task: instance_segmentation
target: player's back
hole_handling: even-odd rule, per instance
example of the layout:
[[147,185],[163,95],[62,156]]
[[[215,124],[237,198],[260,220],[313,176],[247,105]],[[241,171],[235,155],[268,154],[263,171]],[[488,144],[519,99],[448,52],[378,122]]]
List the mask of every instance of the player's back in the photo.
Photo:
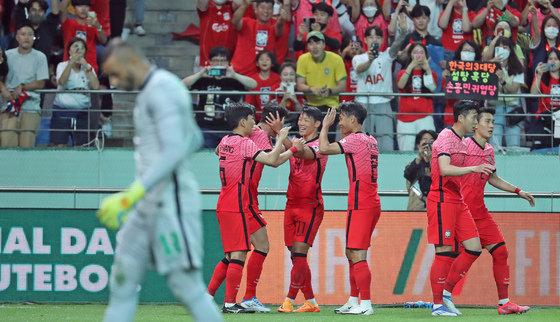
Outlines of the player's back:
[[[484,208],[485,210],[484,197],[484,192],[485,186],[489,179],[488,174],[475,173],[462,176],[461,188],[461,192],[465,202],[469,207],[474,218],[480,213],[485,213]],[[467,156],[465,162],[465,166],[476,166],[487,163],[493,165],[495,164],[493,147],[488,143],[483,147],[478,144],[473,137],[463,139],[467,149]]]
[[290,169],[289,184],[287,192],[287,204],[294,205],[310,205],[317,206],[323,203],[321,184],[322,178],[328,158],[328,156],[319,153],[319,138],[317,137],[305,143],[306,146],[310,147],[315,155],[315,159],[304,159],[293,157],[290,158]]
[[438,136],[433,145],[431,167],[432,184],[428,196],[428,200],[436,202],[442,202],[459,203],[463,202],[460,188],[462,177],[442,176],[439,164],[439,157],[445,155],[450,157],[450,164],[454,166],[461,167],[465,167],[466,151],[466,147],[461,138],[453,129],[444,129]]
[[345,155],[350,185],[348,197],[348,205],[349,209],[362,209],[379,207],[379,197],[377,193],[377,179],[378,157],[379,153],[377,141],[373,136],[367,133],[358,132],[350,134],[338,142],[341,150]]
[[217,206],[217,211],[248,212],[249,198],[250,170],[254,162],[254,159],[261,151],[250,138],[235,134],[224,136],[218,146],[218,151],[220,167],[220,175],[222,186]]

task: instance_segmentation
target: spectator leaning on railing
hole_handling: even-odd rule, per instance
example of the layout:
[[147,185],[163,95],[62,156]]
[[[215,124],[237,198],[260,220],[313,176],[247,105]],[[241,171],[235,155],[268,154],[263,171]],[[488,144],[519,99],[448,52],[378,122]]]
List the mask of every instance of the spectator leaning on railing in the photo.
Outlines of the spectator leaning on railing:
[[[51,129],[55,130],[50,132],[50,142],[55,146],[66,146],[69,137],[72,137],[72,145],[79,146],[86,144],[89,140],[90,117],[88,111],[91,107],[91,99],[89,94],[71,93],[57,93],[53,105],[54,110],[51,121]],[[86,90],[90,89],[95,90],[99,88],[99,82],[95,72],[91,66],[84,58],[87,50],[86,44],[83,39],[75,37],[69,41],[67,48],[68,60],[61,63],[57,66],[57,81],[59,90],[69,89],[70,90]],[[57,130],[69,130],[67,131],[55,131]],[[57,110],[64,109],[64,111]]]
[[203,132],[205,148],[215,148],[219,143],[223,136],[230,132],[230,130],[225,119],[225,110],[228,105],[234,102],[238,102],[242,100],[243,95],[225,95],[220,93],[220,91],[241,91],[250,90],[256,88],[257,82],[251,78],[235,72],[230,63],[230,55],[228,51],[225,47],[218,46],[211,49],[209,53],[210,62],[210,66],[203,67],[199,72],[183,79],[183,83],[190,89],[209,91],[216,91],[216,93],[199,95],[198,105],[194,107],[196,121]]
[[8,110],[3,109],[0,115],[0,133],[1,147],[34,147],[36,136],[40,123],[40,95],[32,91],[43,88],[48,77],[48,69],[47,60],[44,54],[32,48],[34,39],[34,29],[29,25],[22,25],[17,29],[16,38],[19,44],[18,48],[11,49],[6,52],[9,70],[4,83],[0,82],[0,90],[4,99],[8,102]]

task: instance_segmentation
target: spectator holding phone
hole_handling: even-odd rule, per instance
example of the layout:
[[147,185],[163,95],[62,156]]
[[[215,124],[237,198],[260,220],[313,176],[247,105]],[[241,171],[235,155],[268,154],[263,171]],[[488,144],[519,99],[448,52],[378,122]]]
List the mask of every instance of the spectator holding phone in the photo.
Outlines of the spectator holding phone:
[[[509,94],[520,93],[520,89],[524,83],[524,78],[523,65],[514,53],[515,48],[513,42],[510,38],[502,37],[498,37],[494,50],[492,59],[488,60],[499,64],[496,73],[499,79],[499,93],[504,94]],[[495,119],[495,126],[491,143],[496,148],[502,146],[502,139],[505,133],[506,145],[509,147],[520,147],[521,123],[522,118],[518,117],[513,118],[511,114],[518,111],[522,112],[519,98],[511,98],[499,97],[499,100],[491,100],[487,101],[488,105],[492,106],[496,109]]]
[[[404,96],[400,98],[399,111],[397,118],[397,139],[400,151],[413,151],[415,139],[414,134],[423,129],[435,130],[434,120],[432,115],[433,111],[433,97],[420,97]],[[427,47],[421,43],[415,43],[410,46],[406,55],[408,59],[405,64],[406,68],[401,70],[397,77],[397,85],[400,93],[432,93],[436,91],[437,74],[430,69]]]
[[492,34],[495,28],[495,25],[501,20],[507,19],[510,23],[512,28],[512,38],[515,42],[517,38],[518,27],[520,23],[521,15],[518,5],[512,0],[505,1],[501,0],[487,0],[487,5],[480,10],[472,22],[474,28],[480,28],[482,31],[482,39],[485,39]]
[[[430,9],[426,6],[417,4],[417,5],[413,7],[409,14],[413,22],[414,27],[414,31],[408,34],[401,45],[399,56],[399,62],[405,63],[408,59],[407,53],[409,52],[409,48],[415,43],[420,43],[425,46],[430,45],[440,46],[442,45],[440,40],[429,34],[428,29],[427,29],[430,22]],[[400,16],[398,20],[402,19]]]
[[[391,47],[383,51],[379,50],[383,47],[384,39],[383,34],[387,32],[383,30],[378,26],[373,26],[366,29],[365,34],[365,39],[368,49],[366,53],[354,57],[352,62],[358,76],[358,93],[393,93],[392,64],[397,55],[400,45],[406,36],[406,33],[402,30]],[[391,96],[359,96],[355,99],[362,104],[368,112],[368,116],[363,124],[364,131],[371,133],[375,133],[378,143],[378,147],[380,151],[390,151],[394,149],[394,129],[393,125],[394,121],[393,114],[390,103],[392,98]],[[401,18],[399,26],[401,29],[406,29],[406,20]]]
[[534,80],[531,87],[531,94],[558,94],[558,97],[543,97],[539,98],[539,102],[537,114],[540,114],[531,121],[535,123],[534,130],[535,134],[541,134],[542,136],[534,137],[532,148],[550,148],[552,142],[549,135],[554,132],[554,122],[552,114],[560,109],[560,51],[556,48],[551,48],[546,55],[546,60],[537,64]]
[[[276,91],[280,85],[281,81],[280,76],[274,72],[276,65],[276,58],[274,54],[267,50],[263,50],[257,54],[256,61],[258,72],[249,76],[257,82],[257,87],[252,91],[267,92]],[[245,102],[252,104],[255,108],[255,121],[258,123],[261,119],[261,114],[264,106],[273,100],[272,95],[268,94],[264,94],[262,95],[246,95]]]
[[560,20],[554,16],[548,16],[544,18],[541,28],[539,29],[536,22],[532,22],[533,35],[531,47],[532,48],[533,60],[532,65],[534,70],[539,63],[544,61],[548,51],[553,48],[560,49]]
[[307,52],[306,47],[308,33],[312,31],[318,31],[322,33],[325,39],[325,49],[333,52],[338,53],[341,46],[341,33],[328,28],[328,24],[334,13],[334,9],[329,5],[323,2],[314,4],[312,5],[313,18],[304,18],[302,23],[299,25],[297,35],[293,45],[297,58],[303,53]]
[[[343,48],[341,55],[345,66],[346,72],[348,76],[346,80],[346,87],[345,92],[352,93],[356,93],[357,87],[358,77],[354,67],[353,68],[352,61],[354,57],[365,52],[363,45],[356,35],[354,35],[349,38],[347,37],[343,39]],[[356,97],[352,95],[342,96],[340,98],[340,102],[350,101],[354,101]]]
[[404,176],[406,180],[406,185],[409,195],[409,199],[407,207],[407,211],[419,211],[426,210],[426,199],[429,192],[432,181],[431,176],[431,170],[432,148],[433,143],[437,138],[437,134],[432,130],[422,130],[415,136],[415,144],[418,154],[415,159],[406,166],[404,172]]
[[[501,37],[510,38],[512,37],[511,26],[509,22],[504,20],[501,20],[495,25],[494,36],[487,37],[486,41],[486,45],[482,53],[482,60],[490,60],[494,51],[496,44],[497,40]],[[522,48],[517,44],[515,44],[515,54],[522,64],[525,65],[525,57]]]
[[[386,20],[383,14],[381,6],[379,0],[364,0],[361,6],[361,12],[357,19],[353,22],[356,30],[356,34],[364,45],[364,49],[367,49],[367,45],[364,37],[366,29],[372,26],[379,26],[382,30],[386,30],[383,34],[383,44],[379,51],[383,51],[387,48],[388,42],[388,33],[386,32],[389,24],[388,20]],[[360,7],[356,8],[360,10]]]
[[285,61],[279,68],[279,73],[281,81],[280,85],[277,90],[284,93],[277,94],[277,100],[280,105],[284,107],[289,111],[293,112],[302,110],[304,102],[303,97],[295,94],[296,80],[296,64],[291,61]]
[[198,105],[194,107],[196,121],[203,132],[205,148],[215,148],[219,143],[223,136],[230,132],[230,130],[225,120],[225,109],[229,104],[242,101],[243,95],[236,95],[220,94],[219,91],[243,91],[253,89],[257,87],[257,82],[251,78],[235,72],[230,62],[230,55],[228,51],[225,47],[218,46],[211,49],[209,53],[210,65],[202,68],[199,72],[187,77],[183,79],[183,83],[190,89],[205,91],[216,91],[216,93],[199,95]]
[[[90,119],[88,111],[91,107],[91,98],[89,94],[69,93],[57,93],[53,103],[53,114],[51,120],[51,128],[50,139],[51,144],[56,147],[63,147],[67,145],[69,138],[72,138],[72,146],[79,146],[85,145],[89,140]],[[92,67],[84,58],[86,54],[87,50],[86,42],[81,38],[75,37],[69,41],[66,49],[69,60],[60,63],[57,67],[57,79],[58,89],[63,90],[86,90],[90,89],[95,90],[99,88],[99,82],[95,72]]]

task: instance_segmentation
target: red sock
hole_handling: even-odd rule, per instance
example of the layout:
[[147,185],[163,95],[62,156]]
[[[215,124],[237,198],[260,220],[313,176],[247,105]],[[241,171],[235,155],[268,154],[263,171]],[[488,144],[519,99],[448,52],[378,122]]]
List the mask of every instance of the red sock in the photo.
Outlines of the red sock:
[[433,304],[443,304],[442,298],[444,289],[445,281],[448,275],[452,264],[456,257],[456,253],[450,252],[442,252],[440,253],[436,253],[433,263],[431,267],[430,276],[430,280],[432,289],[433,297]]
[[306,260],[306,264],[305,266],[306,272],[304,284],[302,290],[302,291],[306,300],[312,299],[314,298],[314,294],[312,285],[312,281],[310,268],[308,263]]
[[370,300],[371,275],[371,272],[368,265],[367,260],[361,261],[353,264],[356,284],[358,288],[361,300]]
[[508,298],[508,289],[510,282],[510,276],[509,267],[507,263],[508,255],[508,251],[505,245],[500,243],[490,251],[493,259],[493,271],[498,293],[498,299],[504,299]]
[[236,298],[238,290],[240,286],[241,279],[242,279],[244,261],[231,259],[228,266],[226,280],[226,287],[224,303],[236,303]]
[[350,295],[352,297],[358,297],[359,295],[359,291],[356,283],[354,269],[354,264],[349,259],[349,270],[350,288],[351,286]]
[[451,266],[450,270],[445,283],[444,289],[450,292],[452,292],[455,286],[464,276],[468,271],[475,260],[480,256],[481,252],[479,251],[471,251],[466,249],[460,253]]
[[226,277],[229,261],[225,258],[216,265],[216,266],[211,279],[208,285],[207,291],[210,295],[214,296],[217,290],[221,285]]
[[306,271],[305,266],[307,265],[307,261],[306,254],[294,253],[293,256],[293,266],[291,272],[291,278],[289,292],[287,297],[291,299],[295,299],[299,290],[303,288],[306,276]]
[[264,260],[266,259],[267,254],[259,251],[258,250],[254,250],[251,255],[248,261],[247,266],[247,281],[246,292],[244,297],[244,301],[250,299],[256,296],[256,290],[263,267]]

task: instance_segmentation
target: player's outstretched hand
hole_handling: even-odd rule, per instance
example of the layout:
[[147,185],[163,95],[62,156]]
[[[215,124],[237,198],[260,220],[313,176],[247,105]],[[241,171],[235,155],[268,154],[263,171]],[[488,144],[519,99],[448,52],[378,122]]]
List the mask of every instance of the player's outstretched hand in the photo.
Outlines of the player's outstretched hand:
[[522,198],[525,199],[530,203],[531,207],[534,207],[535,205],[535,200],[533,196],[529,193],[522,190],[517,194]]
[[278,133],[279,135],[278,139],[281,143],[285,139],[287,138],[290,127],[283,127]]
[[125,191],[114,194],[104,199],[98,212],[96,213],[98,218],[103,225],[112,230],[115,230],[119,228],[120,224],[124,222],[127,216],[129,211],[136,202],[138,200],[145,194],[145,189],[140,183],[134,182],[130,187],[130,188]]
[[285,117],[280,118],[279,113],[277,110],[275,115],[269,113],[266,117],[266,122],[272,129],[275,133],[279,133],[283,126],[284,125]]
[[483,173],[489,175],[495,170],[495,166],[494,166],[490,164],[482,164],[475,167],[474,168],[474,172],[477,173]]
[[323,120],[323,127],[329,128],[333,123],[334,123],[336,115],[336,109],[331,107],[328,111]]
[[304,147],[305,141],[303,138],[300,138],[293,141],[294,146],[297,148],[298,152],[300,152],[302,151]]

